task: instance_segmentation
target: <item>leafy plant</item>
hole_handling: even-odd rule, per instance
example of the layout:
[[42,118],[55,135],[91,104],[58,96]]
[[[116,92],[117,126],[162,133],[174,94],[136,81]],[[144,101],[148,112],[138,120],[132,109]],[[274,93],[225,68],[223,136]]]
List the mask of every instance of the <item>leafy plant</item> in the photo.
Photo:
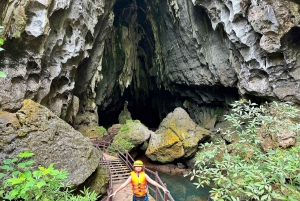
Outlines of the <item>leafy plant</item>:
[[0,72],[0,77],[4,77],[5,79],[6,75],[6,74],[1,71]]
[[93,192],[91,193],[86,189],[82,192],[83,196],[78,196],[72,195],[72,191],[68,190],[72,187],[68,184],[64,184],[64,180],[67,178],[68,172],[64,170],[58,170],[54,169],[54,164],[50,164],[47,168],[43,167],[39,167],[38,170],[32,171],[31,167],[34,161],[28,159],[35,154],[27,151],[19,154],[17,158],[7,159],[3,160],[3,164],[0,168],[2,171],[0,174],[0,178],[3,182],[0,188],[0,198],[8,200],[22,199],[27,200],[57,201],[70,200],[82,200],[93,201],[97,199],[97,195]]
[[287,149],[283,149],[279,147],[263,152],[259,145],[263,139],[257,134],[263,134],[272,137],[273,140],[277,140],[277,135],[284,131],[295,134],[299,139],[299,124],[292,119],[299,117],[299,110],[288,103],[280,103],[274,102],[260,106],[245,100],[241,100],[232,104],[232,114],[225,116],[227,120],[231,122],[231,131],[226,131],[225,135],[237,134],[240,140],[228,145],[221,141],[215,144],[211,143],[206,143],[200,146],[201,151],[197,153],[196,160],[196,168],[189,174],[197,187],[205,185],[214,185],[210,192],[213,200],[228,200],[232,201],[253,200],[267,201],[276,199],[278,200],[293,201],[300,200],[300,164],[298,160],[300,153],[300,147],[296,146]]
[[103,126],[99,126],[97,127],[96,128],[96,133],[100,136],[102,136],[106,134],[107,132],[107,131]]
[[[5,50],[2,48],[1,47],[4,43],[4,39],[0,37],[0,50],[1,51]],[[1,70],[0,73],[0,77],[6,77],[6,76]],[[2,26],[0,26],[0,35],[1,37],[2,32],[4,27]]]

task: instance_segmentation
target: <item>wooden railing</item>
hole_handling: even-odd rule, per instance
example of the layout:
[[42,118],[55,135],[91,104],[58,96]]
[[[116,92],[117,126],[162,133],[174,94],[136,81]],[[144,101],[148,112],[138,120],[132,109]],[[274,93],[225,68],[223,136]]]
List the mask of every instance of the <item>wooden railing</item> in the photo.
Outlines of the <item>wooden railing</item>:
[[[96,138],[91,138],[92,141],[94,145],[101,153],[101,158],[100,163],[103,164],[107,164],[107,162],[103,153],[104,152],[105,152],[111,155],[115,155],[119,157],[126,165],[130,170],[133,170],[133,164],[134,160],[128,152],[128,151],[119,145],[114,144],[114,143],[102,141],[100,139]],[[170,193],[164,193],[163,191],[156,187],[148,184],[148,188],[151,195],[155,195],[155,200],[158,201],[175,201],[171,195]],[[167,188],[166,184],[162,182],[159,176],[157,171],[154,172],[147,168],[143,168],[148,176],[161,185]],[[107,201],[112,201],[112,197],[108,197],[113,193],[112,180],[110,169],[109,171],[110,181],[109,188],[107,193],[108,193]]]

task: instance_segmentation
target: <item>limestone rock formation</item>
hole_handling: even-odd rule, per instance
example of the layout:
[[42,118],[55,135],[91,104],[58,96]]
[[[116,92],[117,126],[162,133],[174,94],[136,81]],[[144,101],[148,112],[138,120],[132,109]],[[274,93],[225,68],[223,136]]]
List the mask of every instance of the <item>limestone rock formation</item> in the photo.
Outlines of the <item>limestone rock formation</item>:
[[30,100],[25,100],[21,109],[15,113],[4,112],[0,111],[0,143],[0,160],[2,161],[6,158],[11,158],[15,156],[19,153],[27,150],[32,152],[35,154],[33,158],[36,166],[48,166],[52,163],[54,163],[54,169],[63,169],[68,170],[69,174],[67,181],[76,186],[82,183],[95,171],[98,166],[100,158],[100,152],[95,148],[89,139],[82,136],[82,134],[75,130],[69,125],[55,115],[55,114],[45,107]]
[[113,142],[122,146],[122,144],[124,149],[130,150],[130,149],[142,144],[150,138],[150,135],[154,132],[150,130],[138,120],[128,120],[127,119],[126,124],[123,124],[118,132],[118,134],[114,137]]
[[299,83],[299,62],[297,58],[299,47],[298,43],[300,39],[299,36],[300,29],[299,24],[300,20],[300,16],[298,11],[300,7],[299,2],[295,1],[266,0],[262,1],[251,0],[234,0],[224,1],[214,0],[210,1],[202,0],[193,0],[194,4],[205,8],[214,29],[222,27],[227,38],[231,41],[232,47],[230,51],[229,61],[234,68],[238,78],[238,88],[240,93],[244,95],[249,94],[256,96],[295,102],[299,103],[299,87],[297,87]]
[[5,38],[4,49],[0,58],[0,70],[7,74],[7,78],[0,80],[0,97],[3,110],[14,112],[21,108],[24,99],[31,99],[47,107],[57,115],[68,122],[72,123],[77,113],[79,102],[81,111],[97,116],[96,107],[94,101],[95,95],[95,86],[101,79],[101,63],[104,45],[105,35],[111,31],[113,20],[113,16],[112,7],[115,1],[93,0],[89,1],[73,0],[61,0],[45,1],[27,0],[21,1],[17,0],[5,1],[1,1],[0,11],[1,15],[0,25],[4,26],[3,38]]
[[[132,104],[147,103],[139,107],[148,111],[156,110],[161,119],[175,108],[188,102],[186,109],[198,124],[205,123],[200,120],[209,113],[212,120],[214,107],[224,107],[243,94],[269,99],[275,99],[299,102],[299,62],[297,58],[299,50],[299,5],[296,1],[214,0],[135,1],[85,1],[71,0],[67,1],[55,0],[50,2],[25,0],[21,2],[13,0],[6,1],[0,9],[2,14],[1,23],[4,27],[5,51],[0,58],[0,70],[5,72],[9,77],[0,80],[0,92],[2,109],[6,111],[16,111],[21,108],[22,101],[27,98],[31,99],[46,106],[63,119],[70,123],[79,122],[87,116],[93,116],[98,120],[97,107],[102,119],[109,119],[109,113],[119,113],[122,109],[121,99],[125,100],[124,95],[131,98]],[[99,122],[92,120],[92,124]]]
[[128,107],[128,101],[125,101],[123,110],[121,112],[119,115],[118,120],[119,120],[119,124],[125,124],[126,122],[126,120],[130,120],[132,119],[131,114],[128,110],[127,105]]
[[148,147],[146,151],[146,156],[150,158],[151,160],[165,163],[170,162],[176,159],[181,158],[189,158],[193,156],[197,150],[199,142],[209,139],[211,133],[207,130],[201,127],[196,125],[189,116],[186,111],[181,108],[176,108],[172,113],[168,114],[166,118],[162,121],[157,131],[151,135],[150,141]]
[[[165,0],[158,1],[142,0],[83,1],[79,0],[58,0],[46,1],[24,0],[4,0],[0,7],[1,19],[0,24],[4,26],[4,50],[0,55],[0,70],[7,74],[7,78],[0,79],[0,104],[4,111],[15,112],[21,108],[23,99],[31,99],[47,107],[57,115],[78,129],[80,125],[95,126],[106,124],[108,128],[118,120],[117,115],[123,110],[123,101],[128,100],[131,104],[128,108],[133,118],[137,116],[146,121],[153,123],[155,128],[163,118],[177,107],[184,107],[194,121],[201,126],[211,128],[216,124],[220,123],[218,118],[214,119],[216,108],[227,110],[229,104],[242,96],[268,100],[280,100],[300,103],[299,88],[300,72],[299,68],[300,36],[300,26],[299,1],[265,0]],[[177,140],[172,134],[170,140]],[[180,148],[178,154],[183,154]]]

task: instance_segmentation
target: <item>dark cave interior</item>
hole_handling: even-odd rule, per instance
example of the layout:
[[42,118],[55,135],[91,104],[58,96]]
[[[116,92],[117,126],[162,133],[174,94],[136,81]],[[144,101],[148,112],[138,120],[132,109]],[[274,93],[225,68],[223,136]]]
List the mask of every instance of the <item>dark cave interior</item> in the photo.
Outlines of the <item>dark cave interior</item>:
[[[230,94],[226,95],[225,91],[229,91],[225,87],[219,86],[206,88],[204,85],[199,89],[194,89],[187,86],[174,86],[178,89],[173,89],[173,93],[165,89],[163,85],[160,85],[156,74],[151,74],[148,72],[156,72],[158,67],[153,64],[153,58],[155,54],[155,39],[151,24],[146,16],[147,6],[146,2],[143,0],[117,0],[114,6],[114,14],[115,12],[114,25],[116,28],[123,26],[128,27],[133,14],[137,14],[136,22],[137,24],[137,32],[142,33],[142,37],[140,39],[137,47],[139,63],[141,68],[139,71],[135,71],[132,81],[129,86],[125,89],[124,93],[114,100],[114,102],[104,108],[98,107],[99,125],[108,128],[112,125],[118,123],[118,117],[122,110],[123,110],[125,101],[128,101],[128,109],[131,114],[132,119],[141,121],[146,127],[156,129],[164,118],[177,107],[182,107],[185,100],[189,98],[193,101],[197,102],[199,101],[199,105],[206,105],[205,101],[202,100],[203,97],[196,92],[196,95],[199,100],[195,100],[195,97],[187,97],[186,95],[182,95],[181,92],[188,94],[203,90],[208,91],[226,96],[235,98],[239,97],[237,88],[229,90]],[[227,103],[222,102],[226,99],[225,97],[222,101],[218,100],[215,102],[209,102],[206,104],[213,106],[219,106]],[[153,69],[148,69],[150,65]],[[199,10],[199,7],[194,8]]]

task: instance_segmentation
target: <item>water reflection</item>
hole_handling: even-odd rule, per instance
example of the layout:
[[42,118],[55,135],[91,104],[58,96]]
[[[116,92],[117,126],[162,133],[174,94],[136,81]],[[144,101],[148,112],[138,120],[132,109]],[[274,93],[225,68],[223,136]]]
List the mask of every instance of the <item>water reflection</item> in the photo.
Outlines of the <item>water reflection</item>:
[[196,188],[189,179],[188,177],[184,177],[179,175],[170,175],[165,173],[159,172],[159,175],[163,182],[167,183],[167,187],[173,197],[175,201],[206,201],[209,194],[210,187],[201,188],[201,187],[197,189]]

